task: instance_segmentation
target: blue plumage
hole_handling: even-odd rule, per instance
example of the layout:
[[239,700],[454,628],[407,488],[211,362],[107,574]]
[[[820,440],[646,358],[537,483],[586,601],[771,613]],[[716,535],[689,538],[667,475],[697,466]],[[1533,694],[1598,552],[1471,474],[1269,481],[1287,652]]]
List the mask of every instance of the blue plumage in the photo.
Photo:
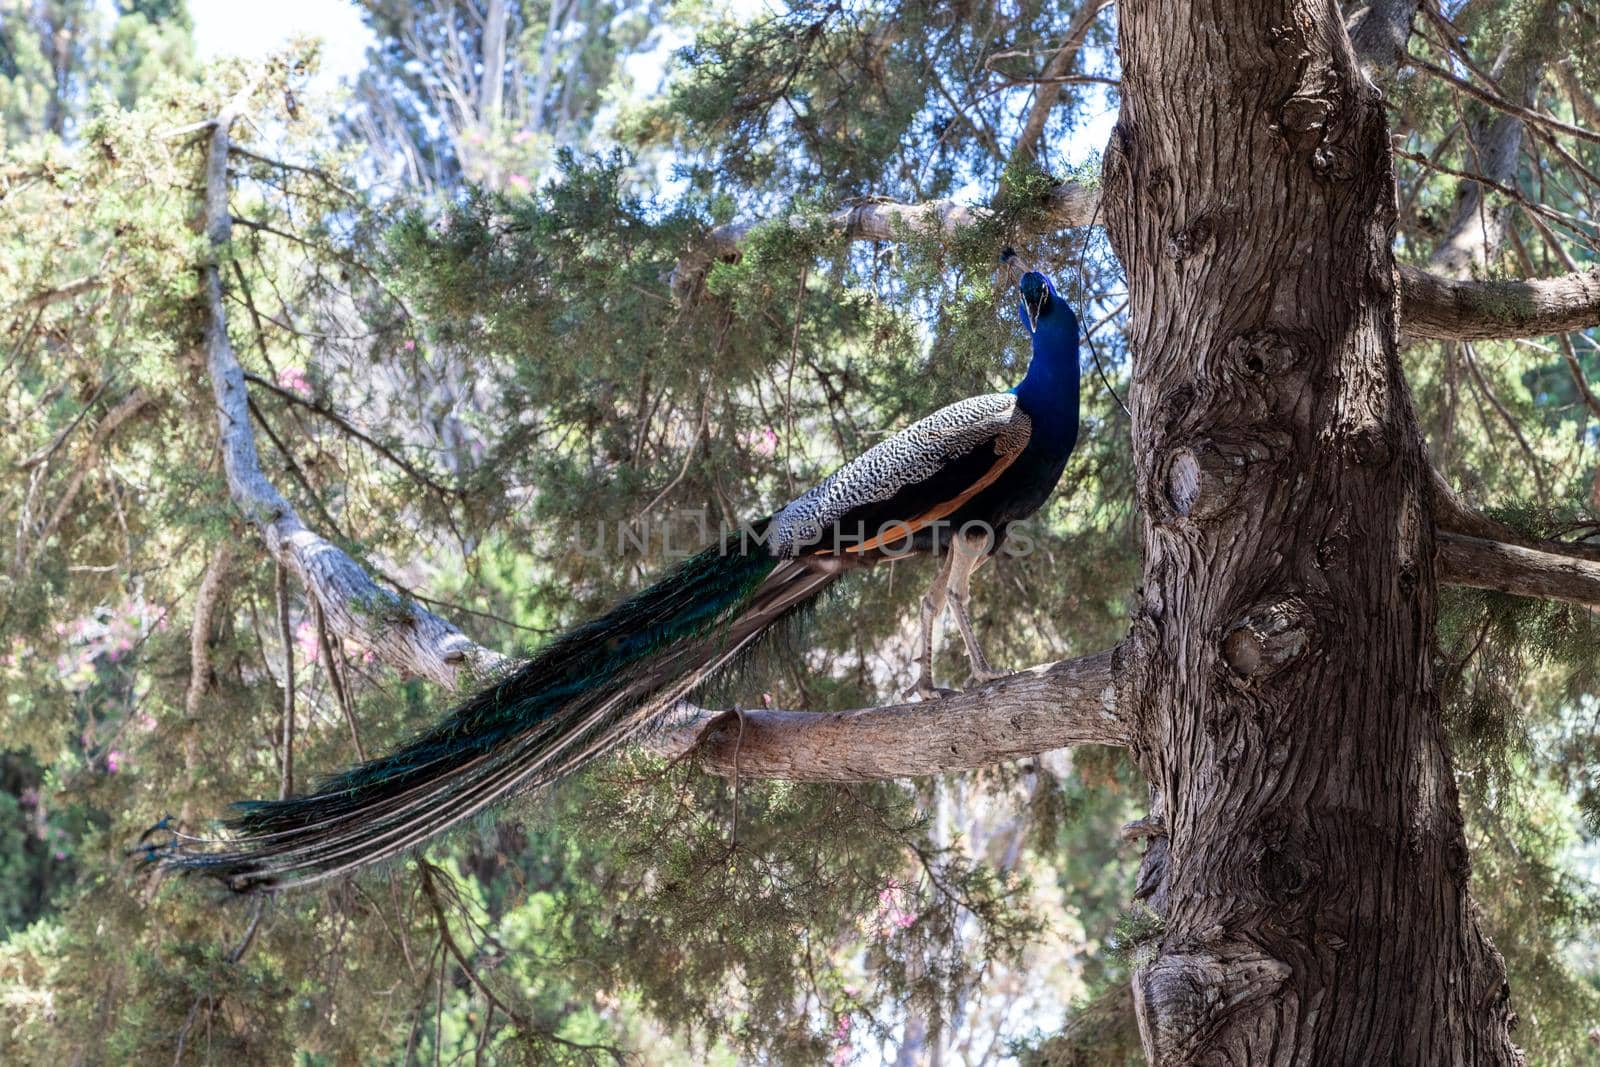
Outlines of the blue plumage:
[[[997,675],[982,657],[966,615],[967,577],[999,545],[1009,524],[1033,514],[1052,491],[1077,439],[1079,395],[1077,319],[1042,275],[1030,272],[1021,280],[1021,316],[1032,337],[1033,354],[1026,377],[1012,390],[955,403],[883,442],[753,529],[755,536],[734,535],[692,558],[604,615],[563,634],[522,664],[458,705],[447,717],[392,753],[335,774],[308,795],[239,804],[225,840],[209,842],[180,838],[165,846],[147,846],[150,857],[165,867],[206,873],[241,891],[274,889],[320,881],[400,854],[518,793],[560,777],[633,737],[783,619],[804,608],[844,572],[908,550],[951,551],[924,605],[921,693],[931,697],[931,626],[949,596],[980,680]],[[975,523],[991,533],[983,543],[951,533]]]

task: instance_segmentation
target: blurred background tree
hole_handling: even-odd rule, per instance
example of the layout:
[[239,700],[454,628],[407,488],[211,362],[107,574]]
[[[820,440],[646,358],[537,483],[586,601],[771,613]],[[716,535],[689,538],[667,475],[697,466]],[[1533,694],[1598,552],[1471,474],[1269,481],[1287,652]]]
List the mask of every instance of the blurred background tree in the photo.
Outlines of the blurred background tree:
[[[204,123],[249,86],[230,174],[234,240],[223,265],[228,329],[247,371],[262,466],[313,529],[487,646],[513,652],[606,605],[719,524],[764,513],[882,436],[952,398],[1012,384],[1027,357],[994,254],[1015,232],[1080,308],[1109,386],[1125,394],[1121,270],[1095,229],[1037,233],[1050,187],[1093,177],[1118,102],[1114,10],[1107,4],[796,4],[780,9],[577,0],[362,5],[376,42],[354,83],[322,93],[309,43],[265,60],[198,65],[184,3],[0,2],[0,421],[0,937],[0,1060],[7,1062],[604,1062],[621,1049],[645,1062],[1141,1063],[1125,979],[1142,931],[1128,904],[1139,859],[1117,828],[1143,812],[1143,793],[1121,754],[1081,750],[946,779],[843,788],[724,782],[638,754],[617,759],[379,876],[258,905],[141,875],[128,849],[163,813],[195,831],[237,797],[274,795],[282,778],[285,694],[298,717],[292,764],[303,780],[391,743],[433,717],[450,694],[340,641],[229,504],[200,344]],[[1531,1063],[1600,1063],[1595,834],[1600,833],[1595,622],[1585,611],[1487,594],[1452,593],[1441,649],[1480,905],[1508,964]],[[1383,81],[1401,151],[1401,258],[1463,277],[1551,275],[1594,263],[1600,148],[1505,116],[1427,69],[1403,67]],[[1599,518],[1600,334],[1588,331],[1526,342],[1412,342],[1405,357],[1435,463],[1477,504],[1533,533],[1583,535]],[[1035,551],[985,570],[981,611],[997,662],[1028,664],[1105,647],[1123,631],[1138,555],[1126,417],[1090,366],[1084,441],[1050,507],[1030,528]],[[1409,50],[1441,71],[1480,65],[1505,94],[1567,122],[1600,127],[1600,21],[1578,1],[1476,0],[1418,16]],[[723,698],[818,709],[886,700],[909,677],[920,563],[873,572],[784,648],[730,682]],[[948,197],[995,209],[989,221],[952,238],[850,243],[824,220],[842,206]],[[714,225],[764,218],[736,259],[680,273]]]

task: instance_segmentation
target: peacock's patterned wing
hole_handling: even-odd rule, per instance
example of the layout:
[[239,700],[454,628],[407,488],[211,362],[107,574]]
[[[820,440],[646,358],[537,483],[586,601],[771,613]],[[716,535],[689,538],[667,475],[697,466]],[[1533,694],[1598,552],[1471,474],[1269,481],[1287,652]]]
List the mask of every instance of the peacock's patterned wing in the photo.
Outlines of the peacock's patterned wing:
[[1002,474],[1024,450],[1031,434],[1031,421],[1011,392],[975,396],[944,407],[868,450],[774,514],[769,530],[769,548],[780,559],[808,554],[861,552],[891,542],[949,515]]

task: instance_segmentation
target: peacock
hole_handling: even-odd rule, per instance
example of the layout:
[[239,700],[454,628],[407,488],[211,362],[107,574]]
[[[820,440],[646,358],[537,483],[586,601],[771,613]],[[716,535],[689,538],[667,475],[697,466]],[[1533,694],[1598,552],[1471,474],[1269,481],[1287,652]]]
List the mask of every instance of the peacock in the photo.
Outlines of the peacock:
[[933,554],[943,562],[921,605],[917,679],[906,695],[937,699],[932,670],[934,626],[948,606],[957,623],[978,684],[1004,676],[985,658],[969,614],[971,574],[1003,545],[1009,526],[1032,515],[1050,496],[1078,439],[1080,384],[1077,317],[1043,274],[1030,270],[1020,278],[1020,317],[1031,338],[1032,356],[1024,378],[1010,391],[974,396],[949,405],[879,443],[765,519],[726,536],[601,616],[562,634],[395,751],[334,774],[310,794],[239,803],[220,841],[177,837],[168,844],[147,846],[147,857],[165,868],[210,875],[237,892],[270,891],[312,884],[390,859],[528,789],[552,782],[639,735],[678,702],[852,570],[913,553]]

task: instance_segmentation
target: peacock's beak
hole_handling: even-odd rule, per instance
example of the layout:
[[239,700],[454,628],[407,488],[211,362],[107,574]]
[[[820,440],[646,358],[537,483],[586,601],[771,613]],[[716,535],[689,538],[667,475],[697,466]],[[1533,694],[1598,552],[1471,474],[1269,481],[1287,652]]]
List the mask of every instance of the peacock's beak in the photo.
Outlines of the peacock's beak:
[[1036,332],[1037,321],[1047,307],[1050,296],[1048,288],[1041,288],[1033,299],[1026,295],[1023,299],[1023,306],[1029,320],[1028,324],[1030,332]]

